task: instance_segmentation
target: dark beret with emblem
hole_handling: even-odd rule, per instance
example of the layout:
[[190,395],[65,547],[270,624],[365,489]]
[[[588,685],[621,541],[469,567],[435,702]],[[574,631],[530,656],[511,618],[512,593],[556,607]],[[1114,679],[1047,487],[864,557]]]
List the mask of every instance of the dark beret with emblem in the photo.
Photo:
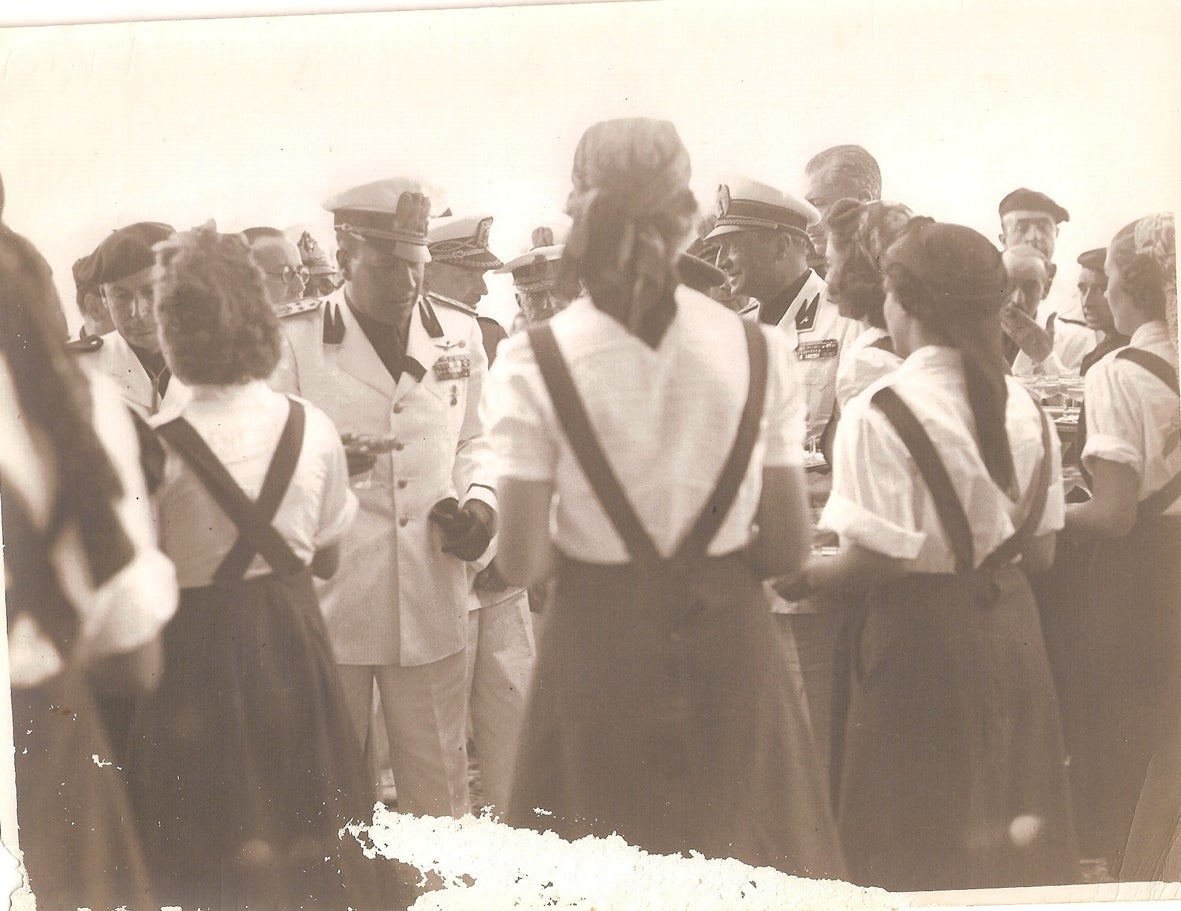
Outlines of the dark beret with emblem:
[[119,229],[111,233],[100,243],[91,256],[89,266],[90,282],[99,285],[114,282],[154,265],[155,261],[154,245],[169,238],[175,231],[169,224],[151,222],[140,222]]
[[1077,261],[1079,265],[1085,268],[1102,273],[1105,272],[1105,265],[1107,253],[1107,247],[1101,247],[1084,252],[1078,256]]
[[787,232],[806,239],[808,228],[820,222],[820,212],[807,201],[763,183],[744,178],[730,184],[720,184],[717,193],[717,215],[715,225],[704,240],[715,240],[727,234],[741,231],[764,230]]
[[427,227],[431,204],[428,191],[421,182],[408,178],[393,178],[373,182],[344,191],[325,202],[322,207],[333,213],[335,229],[365,240],[391,247],[394,255],[411,262],[429,262]]
[[500,268],[505,264],[489,250],[488,243],[493,217],[489,215],[463,216],[447,215],[431,219],[428,225],[428,247],[432,261],[447,263],[461,268],[482,272]]
[[1014,211],[1027,211],[1040,212],[1051,216],[1056,224],[1069,221],[1069,214],[1067,210],[1058,204],[1046,194],[1023,187],[1015,190],[1006,195],[1000,202],[998,209],[999,214],[1002,218],[1008,213]]
[[708,293],[711,289],[721,286],[726,280],[725,273],[710,263],[683,251],[678,257],[676,263],[677,270],[683,283],[689,287],[702,293]]
[[495,271],[499,273],[511,273],[515,287],[523,292],[539,291],[552,289],[555,285],[565,245],[565,230],[549,225],[543,225],[532,229],[530,248],[523,254],[511,260]]

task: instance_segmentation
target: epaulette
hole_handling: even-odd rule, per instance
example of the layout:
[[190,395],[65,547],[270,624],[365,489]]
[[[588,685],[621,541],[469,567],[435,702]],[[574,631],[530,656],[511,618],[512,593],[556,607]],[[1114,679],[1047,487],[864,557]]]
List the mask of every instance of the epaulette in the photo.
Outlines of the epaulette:
[[282,319],[317,310],[323,303],[321,299],[313,297],[308,297],[273,305],[272,309],[278,318]]
[[473,307],[460,301],[443,296],[434,292],[428,292],[424,295],[432,305],[439,305],[449,307],[459,311],[474,318],[478,316],[477,310]]
[[83,328],[80,332],[78,339],[70,340],[64,343],[64,347],[67,352],[74,354],[84,354],[98,351],[103,345],[103,338],[98,335],[91,335]]

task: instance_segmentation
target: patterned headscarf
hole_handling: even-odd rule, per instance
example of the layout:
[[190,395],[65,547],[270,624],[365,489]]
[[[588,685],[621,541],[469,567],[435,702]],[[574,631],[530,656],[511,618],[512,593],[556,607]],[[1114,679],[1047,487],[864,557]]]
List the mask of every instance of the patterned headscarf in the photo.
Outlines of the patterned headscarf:
[[572,167],[572,189],[565,208],[574,221],[563,255],[558,287],[562,296],[575,297],[580,282],[585,282],[595,305],[612,316],[652,347],[656,346],[676,311],[672,293],[677,283],[675,264],[678,243],[689,229],[696,206],[689,188],[690,166],[688,153],[672,123],[648,118],[626,118],[592,124],[580,140]]
[[1178,316],[1176,250],[1174,215],[1170,213],[1158,213],[1141,218],[1135,225],[1134,232],[1135,249],[1138,255],[1147,255],[1155,259],[1161,270],[1166,300],[1166,317],[1170,331],[1170,337],[1174,345],[1178,345]]
[[842,314],[855,319],[866,319],[877,328],[885,328],[882,311],[885,295],[881,260],[886,250],[903,232],[913,216],[912,210],[902,204],[879,201],[864,202],[851,199],[840,199],[832,207],[826,220],[835,256],[828,275],[828,285],[831,296],[842,309]]

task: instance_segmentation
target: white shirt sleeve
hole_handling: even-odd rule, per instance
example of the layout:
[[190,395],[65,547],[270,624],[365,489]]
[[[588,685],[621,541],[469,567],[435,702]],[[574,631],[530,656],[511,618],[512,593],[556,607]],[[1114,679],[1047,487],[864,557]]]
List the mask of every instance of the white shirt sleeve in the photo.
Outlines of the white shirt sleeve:
[[914,473],[913,462],[906,448],[883,414],[870,405],[870,395],[863,394],[850,401],[848,409],[838,424],[835,444],[832,491],[818,523],[841,537],[869,550],[897,559],[915,559],[928,535],[919,528],[919,516],[913,495]]
[[553,436],[552,408],[526,333],[519,333],[501,343],[487,383],[484,404],[498,478],[510,478],[532,481],[554,481],[559,447]]
[[802,467],[804,463],[804,452],[807,406],[797,360],[785,337],[780,331],[763,329],[763,333],[768,343],[768,372],[767,399],[764,410],[766,450],[764,460],[765,467]]
[[1087,438],[1082,455],[1083,463],[1092,471],[1095,460],[1104,460],[1128,466],[1134,470],[1139,479],[1144,475],[1144,452],[1138,443],[1145,438],[1140,398],[1128,373],[1121,369],[1114,357],[1108,356],[1092,367],[1085,377],[1084,407],[1086,411]]

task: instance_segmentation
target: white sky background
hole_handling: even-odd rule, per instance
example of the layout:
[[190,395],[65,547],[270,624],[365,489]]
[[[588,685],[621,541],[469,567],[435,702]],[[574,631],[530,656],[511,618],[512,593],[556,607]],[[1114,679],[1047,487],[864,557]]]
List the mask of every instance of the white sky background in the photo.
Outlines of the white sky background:
[[[656,0],[640,2],[0,29],[0,168],[7,195],[5,222],[37,243],[50,262],[72,317],[71,264],[114,228],[138,220],[162,220],[183,228],[214,218],[224,231],[260,224],[329,223],[319,204],[339,189],[380,177],[417,173],[442,188],[456,213],[482,211],[496,215],[491,246],[505,259],[521,251],[533,224],[561,214],[573,151],[582,130],[598,118],[644,114],[674,120],[692,156],[697,199],[709,210],[718,181],[739,171],[798,192],[806,159],[829,144],[858,141],[876,155],[883,170],[885,195],[924,213],[996,235],[998,199],[1020,184],[1045,191],[1071,211],[1056,258],[1073,284],[1075,254],[1106,242],[1124,223],[1181,199],[1178,133],[1181,87],[1176,66],[1181,4],[1140,0],[985,2],[850,0],[822,3]],[[507,284],[500,284],[490,305],[498,317],[514,307]]]

